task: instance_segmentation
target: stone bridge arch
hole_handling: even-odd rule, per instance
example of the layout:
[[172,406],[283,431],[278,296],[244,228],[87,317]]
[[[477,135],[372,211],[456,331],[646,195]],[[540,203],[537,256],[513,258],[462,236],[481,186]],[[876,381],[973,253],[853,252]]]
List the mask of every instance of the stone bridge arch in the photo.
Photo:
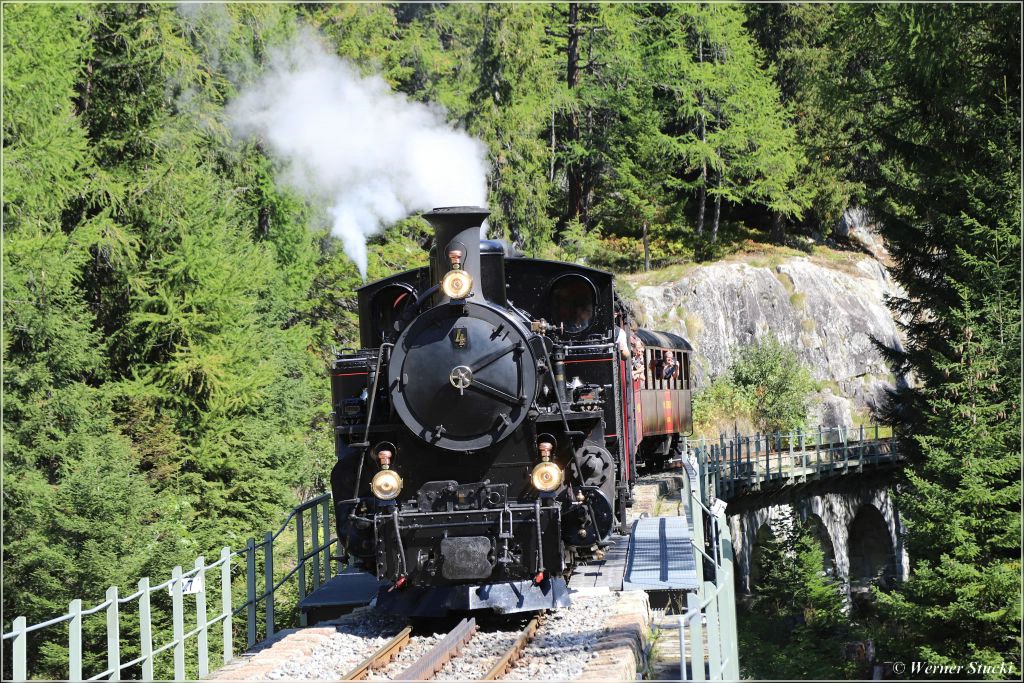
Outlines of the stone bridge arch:
[[[848,583],[851,577],[851,554],[854,559],[854,579],[868,571],[879,562],[879,553],[885,554],[889,559],[883,570],[886,581],[905,579],[909,572],[909,560],[902,542],[903,525],[890,493],[888,478],[851,475],[775,492],[770,495],[749,495],[731,500],[727,511],[732,534],[736,540],[737,586],[740,591],[748,592],[752,589],[751,576],[753,553],[761,527],[766,524],[778,535],[778,520],[790,513],[809,523],[827,555],[829,544],[834,558],[834,576]],[[860,564],[865,557],[867,565]],[[860,513],[862,517],[853,525]]]
[[803,520],[808,527],[812,535],[816,540],[823,554],[823,565],[822,570],[829,576],[833,577],[837,576],[837,569],[835,547],[828,529],[820,516],[812,512],[806,514]]
[[872,504],[866,504],[859,507],[849,525],[848,551],[849,555],[849,577],[851,584],[863,586],[873,583],[889,588],[899,576],[895,547],[882,512]]
[[751,554],[749,577],[747,590],[753,590],[761,581],[761,572],[760,567],[761,553],[764,547],[765,543],[773,541],[777,538],[776,530],[772,528],[770,521],[767,521],[760,526],[755,535],[754,545]]

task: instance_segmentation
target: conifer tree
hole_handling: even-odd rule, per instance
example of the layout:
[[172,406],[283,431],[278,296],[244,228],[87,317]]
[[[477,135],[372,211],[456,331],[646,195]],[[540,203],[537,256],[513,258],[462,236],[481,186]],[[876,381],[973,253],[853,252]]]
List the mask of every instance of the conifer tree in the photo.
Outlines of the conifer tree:
[[897,594],[880,597],[896,627],[890,653],[940,664],[1009,662],[1020,670],[1020,298],[1020,7],[967,5],[928,8],[913,6],[850,7],[845,17],[846,27],[859,27],[846,67],[866,85],[844,102],[862,118],[856,132],[873,210],[893,256],[893,272],[907,292],[891,304],[904,323],[905,349],[888,351],[899,370],[914,373],[918,385],[897,395],[893,413],[908,462],[906,483],[897,498],[907,522],[911,577]]
[[846,613],[840,583],[824,571],[824,552],[806,522],[801,522],[791,513],[774,520],[773,527],[777,533],[762,541],[757,551],[755,573],[759,578],[752,603],[739,611],[741,664],[746,675],[761,679],[786,679],[795,680],[847,678],[856,673],[852,663],[843,659],[842,644],[856,633]]

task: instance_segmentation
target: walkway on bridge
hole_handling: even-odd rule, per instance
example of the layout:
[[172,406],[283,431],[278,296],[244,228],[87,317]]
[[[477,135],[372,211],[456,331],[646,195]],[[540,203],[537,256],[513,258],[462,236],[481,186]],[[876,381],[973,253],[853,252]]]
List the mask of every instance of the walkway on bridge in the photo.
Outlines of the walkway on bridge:
[[667,591],[680,592],[695,591],[699,588],[693,544],[691,505],[685,492],[691,490],[690,483],[698,481],[697,470],[688,463],[681,473],[652,485],[659,495],[680,496],[681,503],[680,514],[651,516],[650,512],[659,511],[655,500],[643,500],[644,496],[639,491],[643,486],[652,487],[650,483],[638,487],[636,504],[631,510],[632,521],[629,535],[612,537],[610,546],[606,546],[604,559],[579,566],[574,571],[570,582],[571,588],[607,588],[614,591],[625,590]]
[[890,429],[875,425],[868,427],[862,425],[855,430],[843,427],[823,428],[808,432],[797,430],[786,433],[722,436],[716,441],[703,439],[689,440],[687,446],[699,463],[704,479],[701,484],[705,493],[722,500],[728,500],[745,494],[849,474],[894,467],[901,464],[903,459]]

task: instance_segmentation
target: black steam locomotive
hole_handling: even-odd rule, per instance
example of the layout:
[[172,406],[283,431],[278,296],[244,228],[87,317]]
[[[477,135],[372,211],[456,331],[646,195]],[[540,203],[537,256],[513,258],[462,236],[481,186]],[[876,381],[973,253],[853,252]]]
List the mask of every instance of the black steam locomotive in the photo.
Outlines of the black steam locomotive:
[[480,226],[489,213],[477,207],[438,208],[424,216],[436,230],[429,266],[382,279],[359,289],[361,348],[337,355],[331,373],[338,459],[331,480],[340,542],[352,566],[364,569],[386,582],[378,597],[379,609],[410,615],[438,615],[453,610],[490,609],[505,613],[568,605],[565,574],[577,561],[600,557],[617,525],[623,531],[638,464],[670,457],[678,448],[679,435],[690,431],[690,347],[678,336],[637,330],[644,347],[642,368],[620,352],[612,276],[607,273],[577,265],[516,257],[502,243],[480,239]]

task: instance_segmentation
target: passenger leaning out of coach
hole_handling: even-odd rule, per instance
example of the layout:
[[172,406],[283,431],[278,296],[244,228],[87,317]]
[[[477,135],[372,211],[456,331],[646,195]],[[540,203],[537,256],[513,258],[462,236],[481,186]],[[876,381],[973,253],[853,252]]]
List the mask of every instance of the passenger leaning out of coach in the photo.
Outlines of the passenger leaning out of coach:
[[621,312],[615,312],[616,341],[616,345],[619,351],[621,357],[624,361],[630,359],[630,350],[628,340],[628,336],[624,328],[623,321],[623,317]]
[[675,358],[675,353],[669,352],[665,357],[661,375],[663,379],[670,379],[676,376],[678,372],[678,364]]
[[643,379],[644,373],[644,358],[645,348],[643,343],[636,334],[634,330],[630,335],[630,341],[632,357],[632,379],[635,381]]

